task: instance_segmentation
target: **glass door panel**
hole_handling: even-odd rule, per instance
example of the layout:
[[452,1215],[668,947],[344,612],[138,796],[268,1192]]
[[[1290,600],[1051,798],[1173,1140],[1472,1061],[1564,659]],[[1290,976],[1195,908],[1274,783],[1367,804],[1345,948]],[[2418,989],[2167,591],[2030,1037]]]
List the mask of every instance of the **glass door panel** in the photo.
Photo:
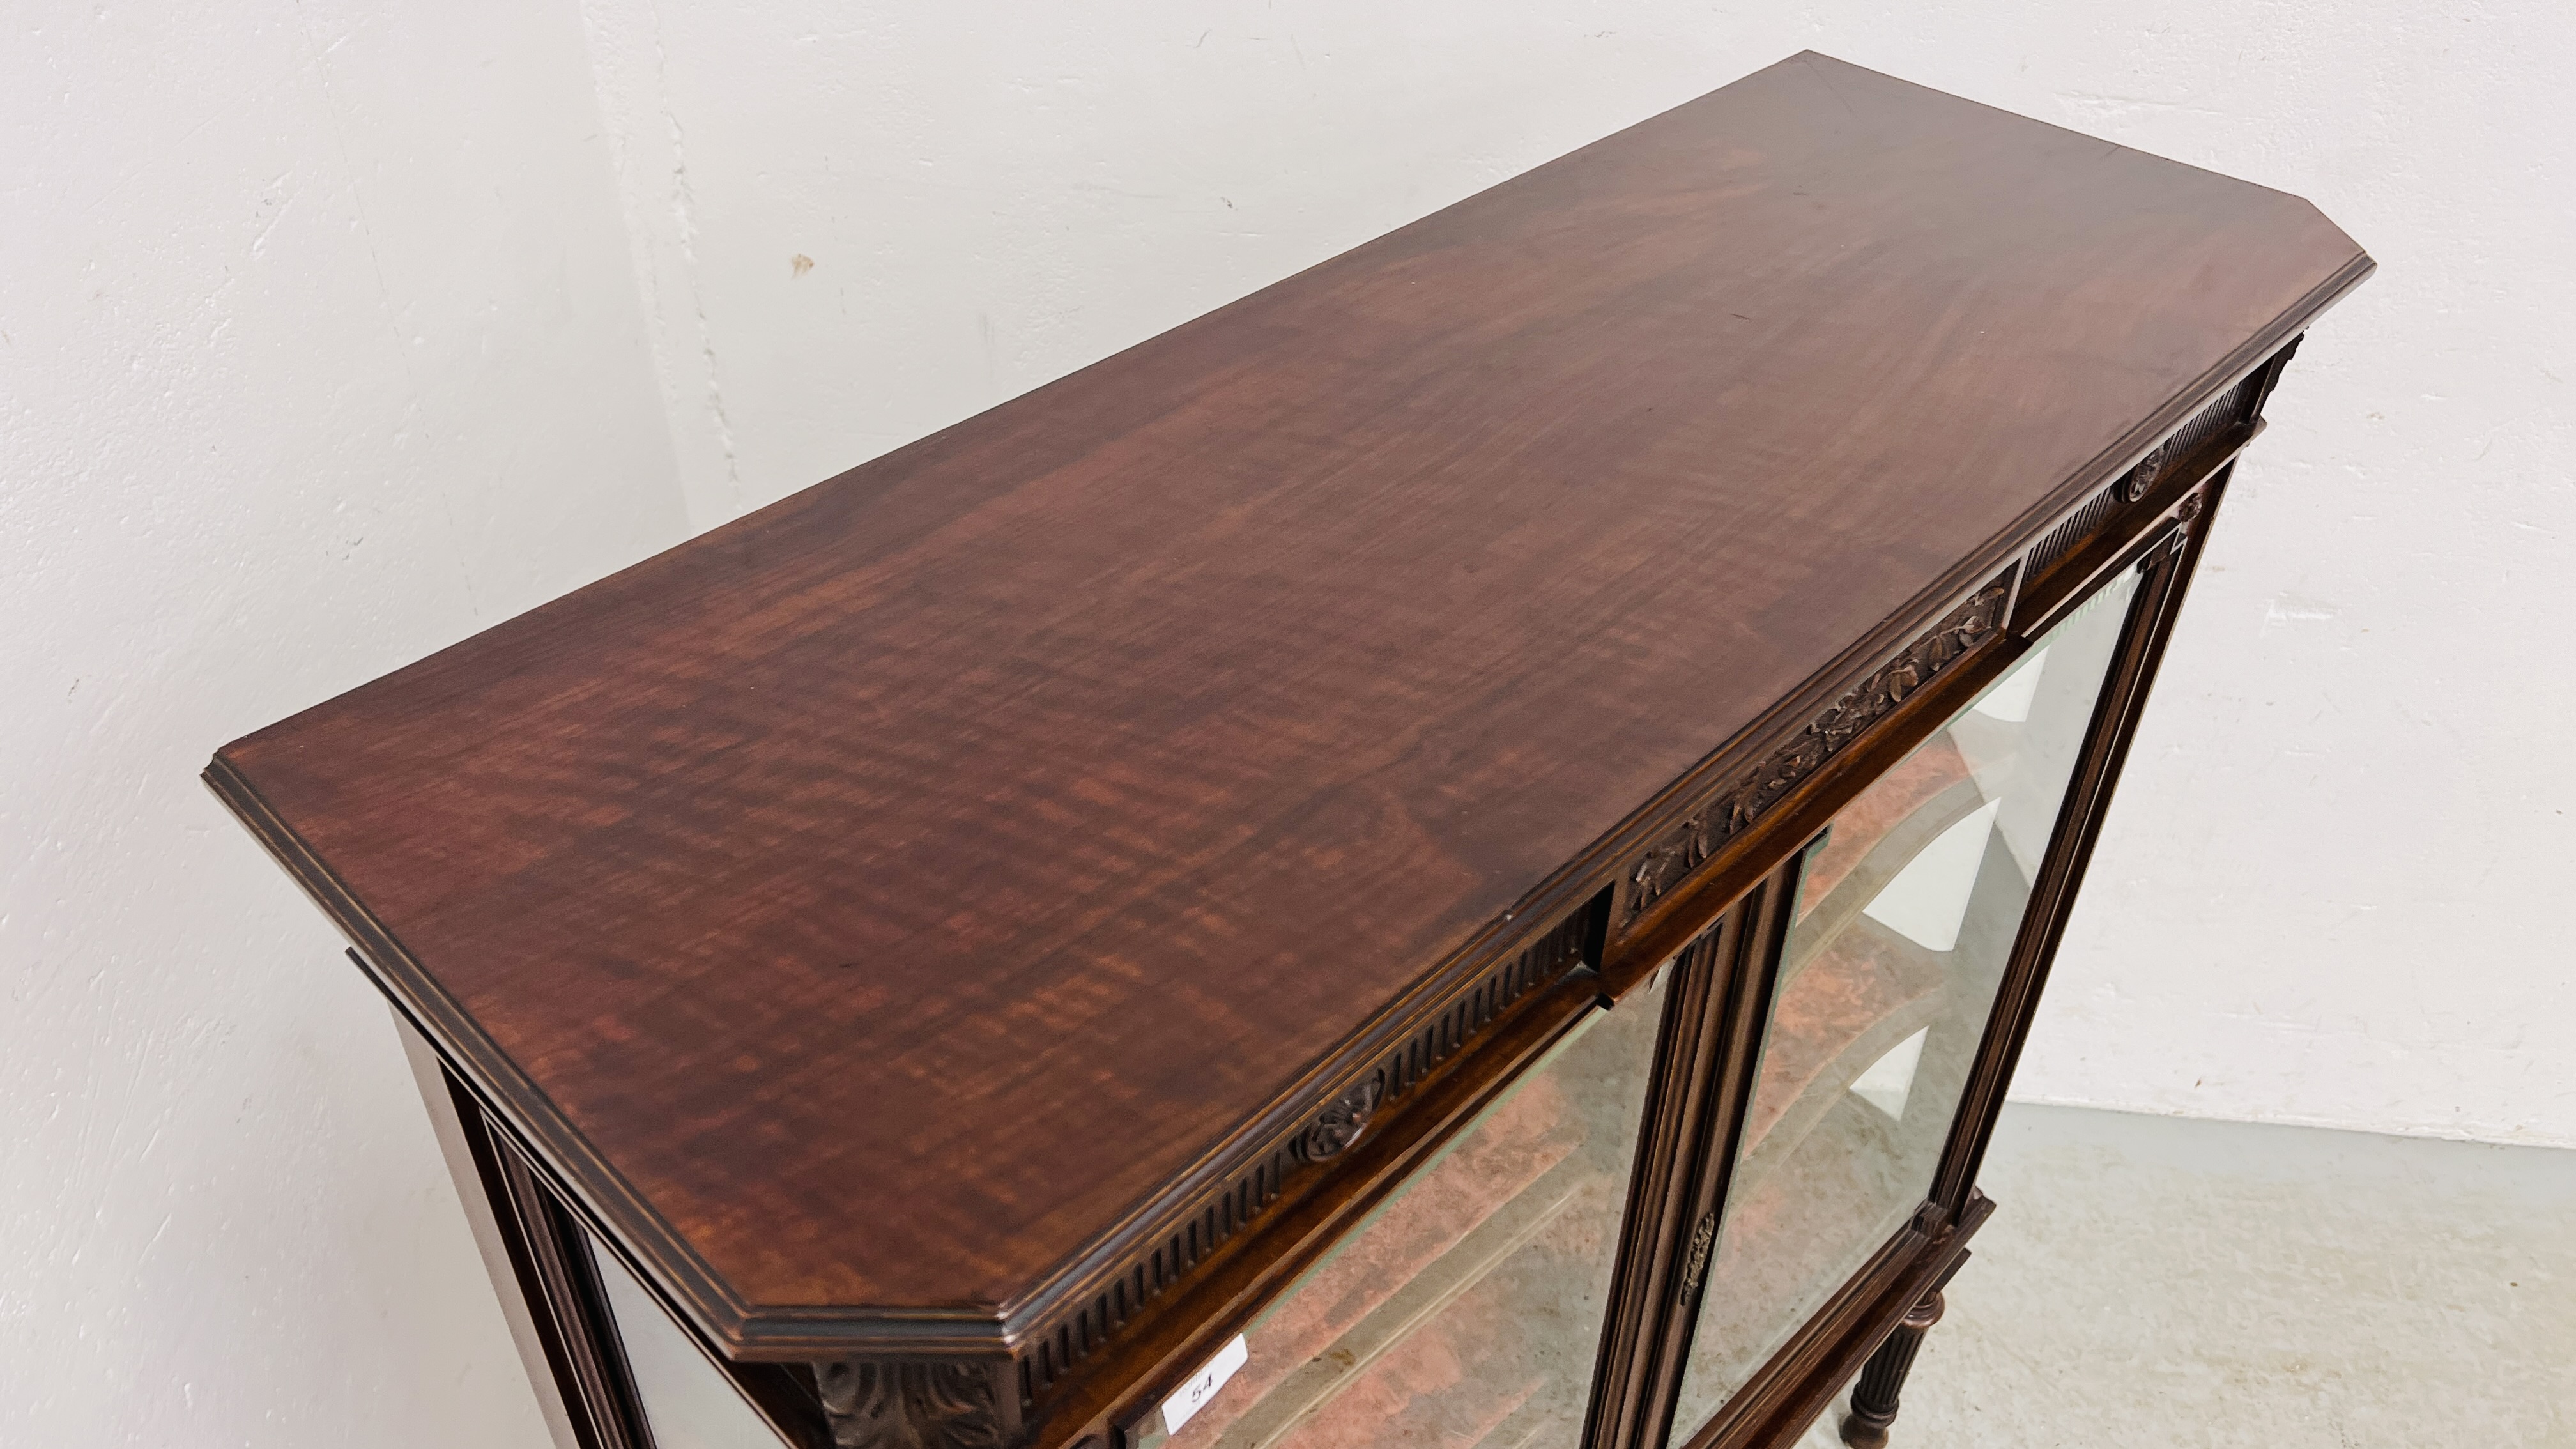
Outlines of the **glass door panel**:
[[1581,1439],[1671,967],[1658,980],[1584,1023],[1246,1331],[1246,1363],[1168,1442],[1172,1449],[1363,1449],[1393,1444],[1488,1445],[1496,1449],[1578,1449]]
[[604,1249],[584,1229],[580,1238],[590,1257],[652,1439],[653,1449],[789,1449],[789,1443],[766,1419],[615,1254]]
[[1843,809],[1809,863],[1773,993],[1756,1078],[1674,1419],[1681,1444],[1845,1284],[1925,1201],[2124,625],[2139,576],[2125,572],[2051,632],[1969,706]]

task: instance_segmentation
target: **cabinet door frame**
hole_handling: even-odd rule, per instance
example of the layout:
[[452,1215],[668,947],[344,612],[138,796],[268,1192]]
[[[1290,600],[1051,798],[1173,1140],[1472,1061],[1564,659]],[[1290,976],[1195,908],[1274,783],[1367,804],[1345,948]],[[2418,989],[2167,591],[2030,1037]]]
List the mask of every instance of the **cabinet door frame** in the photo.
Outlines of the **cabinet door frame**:
[[[395,1020],[455,1183],[558,1449],[657,1449],[654,1433],[593,1253],[615,1251],[612,1238],[579,1208],[575,1199],[398,1008]],[[788,1364],[730,1362],[708,1345],[667,1301],[662,1310],[788,1447],[833,1449],[812,1381]],[[639,1285],[651,1281],[628,1264]]]
[[1585,1437],[1586,1445],[1654,1444],[1663,1441],[1688,1353],[1688,1330],[1673,1321],[1695,1308],[1720,1222],[1733,1162],[1712,1160],[1711,1154],[1738,1140],[1754,1081],[1743,1064],[1758,1057],[1759,1035],[1796,897],[1797,874],[1809,851],[1805,849],[1755,885],[1676,958],[1673,969],[1695,969],[1708,979],[1706,1013],[1686,1056],[1676,1053],[1671,1076],[1659,1076],[1649,1110],[1646,1146],[1637,1159]]
[[[1697,1115],[1703,1139],[1672,1155],[1688,1183],[1651,1183],[1641,1166],[1637,1197],[1687,1198],[1691,1212],[1631,1216],[1611,1330],[1606,1336],[1587,1449],[1744,1449],[1788,1443],[1812,1423],[1916,1302],[1948,1281],[1965,1260],[1969,1239],[1995,1208],[1974,1182],[2145,704],[2234,464],[2231,457],[2180,498],[2077,589],[2010,628],[2005,643],[1906,702],[1804,799],[1788,802],[1773,839],[1801,828],[1805,842],[1768,865],[1728,912],[1761,911],[1763,926],[1743,933],[1748,952],[1721,1036],[1732,1048],[1710,1081],[1711,1108]],[[1702,1426],[1672,1425],[1702,1285],[1687,1263],[1720,1226],[1778,972],[1788,941],[1788,911],[1823,825],[1866,785],[1913,750],[2015,663],[2059,620],[2130,569],[2143,574],[2111,663],[1927,1195],[1911,1219]],[[1657,1271],[1678,1259],[1685,1271]]]

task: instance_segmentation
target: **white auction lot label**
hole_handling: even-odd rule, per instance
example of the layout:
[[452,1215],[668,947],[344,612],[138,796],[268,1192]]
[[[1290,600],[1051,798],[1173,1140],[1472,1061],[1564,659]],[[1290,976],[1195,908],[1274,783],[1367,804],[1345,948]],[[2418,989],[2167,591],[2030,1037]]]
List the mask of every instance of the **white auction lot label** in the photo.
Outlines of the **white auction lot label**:
[[1245,1339],[1237,1334],[1205,1366],[1174,1394],[1165,1400],[1161,1410],[1167,1434],[1174,1434],[1210,1400],[1246,1362],[1248,1355]]

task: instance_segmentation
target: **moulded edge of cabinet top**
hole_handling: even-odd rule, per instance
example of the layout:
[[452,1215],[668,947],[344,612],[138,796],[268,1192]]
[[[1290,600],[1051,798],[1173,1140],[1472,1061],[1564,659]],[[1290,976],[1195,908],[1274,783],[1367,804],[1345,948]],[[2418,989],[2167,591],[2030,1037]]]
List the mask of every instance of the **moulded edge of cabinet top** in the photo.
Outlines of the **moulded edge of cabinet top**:
[[1659,794],[1872,640],[1961,598],[2020,543],[2361,278],[2369,259],[2304,201],[1806,54],[1779,63],[224,747],[209,777],[367,950],[384,981],[711,1333],[736,1347],[779,1325],[861,1324],[976,1341],[1300,1094],[1392,1002],[1555,911]]

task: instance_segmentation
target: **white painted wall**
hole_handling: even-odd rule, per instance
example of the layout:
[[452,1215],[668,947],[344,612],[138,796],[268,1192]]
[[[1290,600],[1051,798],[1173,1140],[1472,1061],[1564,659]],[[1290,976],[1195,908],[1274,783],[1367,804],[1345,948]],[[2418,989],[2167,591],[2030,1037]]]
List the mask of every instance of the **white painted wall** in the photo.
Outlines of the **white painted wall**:
[[677,540],[685,524],[576,11],[500,1],[84,5],[22,0],[0,14],[0,1152],[0,1443],[14,1448],[537,1445],[544,1434],[386,1016],[319,918],[194,779],[212,747]]
[[[2374,252],[2383,270],[2314,333],[2269,410],[2274,425],[2241,467],[2136,749],[2018,1086],[2037,1101],[2576,1147],[2576,940],[2567,923],[2576,903],[2576,677],[2555,662],[2576,625],[2576,113],[2553,76],[2576,61],[2576,9],[2543,3],[2382,3],[2205,9],[2168,31],[2166,63],[2091,83],[2134,102],[2085,101],[2061,113],[2102,134],[2309,196]],[[2219,60],[2199,74],[2178,59],[2198,42]]]
[[676,539],[790,492],[1804,46],[2311,197],[2380,256],[2384,272],[2315,333],[2230,504],[2022,1075],[2025,1095],[2130,1108],[2576,1145],[2576,989],[2555,919],[2576,791],[2562,740],[2576,693],[2549,646],[2570,632],[2576,215],[2565,87],[2576,19],[2538,0],[1915,4],[1375,4],[900,7],[696,0],[386,6],[253,0],[230,15],[22,4],[0,27],[0,870],[1,1030],[0,1443],[370,1444],[538,1444],[541,1434],[382,1016],[321,925],[192,782],[210,747]]

